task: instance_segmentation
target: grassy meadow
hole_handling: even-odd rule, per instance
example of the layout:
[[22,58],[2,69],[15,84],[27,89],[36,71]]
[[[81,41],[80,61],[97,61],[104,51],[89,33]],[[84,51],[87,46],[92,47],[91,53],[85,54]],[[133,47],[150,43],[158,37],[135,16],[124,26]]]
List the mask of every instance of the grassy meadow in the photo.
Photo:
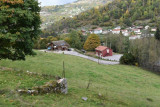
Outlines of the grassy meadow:
[[[124,107],[122,106],[129,107],[156,107],[160,106],[160,76],[142,69],[134,66],[116,65],[100,65],[95,62],[85,59],[74,56],[60,54],[46,53],[36,51],[38,55],[34,56],[27,56],[26,61],[17,61],[1,60],[0,63],[0,107],[15,107],[19,106],[28,107],[34,106],[35,107],[95,107],[100,106],[107,107],[105,106],[114,107]],[[45,84],[47,81],[56,79],[53,76],[61,76],[63,69],[63,61],[65,62],[65,66],[66,76],[68,83],[68,95],[58,94],[54,94],[38,95],[21,95],[17,94],[16,89],[27,89]],[[43,75],[31,75],[26,72],[27,70],[31,72],[37,73]],[[87,101],[83,101],[81,97],[87,97],[88,99]],[[88,90],[86,89],[89,82],[91,83]],[[3,67],[12,68],[12,70],[8,69],[3,69]],[[46,74],[49,76],[42,76]]]

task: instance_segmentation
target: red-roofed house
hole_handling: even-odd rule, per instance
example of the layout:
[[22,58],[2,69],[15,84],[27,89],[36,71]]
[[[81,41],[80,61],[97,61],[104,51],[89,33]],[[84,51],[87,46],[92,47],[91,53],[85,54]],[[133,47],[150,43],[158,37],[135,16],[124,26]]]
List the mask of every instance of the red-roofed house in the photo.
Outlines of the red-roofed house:
[[104,31],[103,30],[102,28],[97,28],[95,29],[94,30],[94,34],[100,34]]
[[113,29],[112,32],[114,34],[120,34],[121,29]]
[[109,48],[104,46],[99,46],[94,50],[96,51],[96,55],[102,57],[108,56],[112,56],[113,51],[111,51],[113,50]]
[[139,29],[133,29],[133,32],[136,33],[140,33],[142,31]]

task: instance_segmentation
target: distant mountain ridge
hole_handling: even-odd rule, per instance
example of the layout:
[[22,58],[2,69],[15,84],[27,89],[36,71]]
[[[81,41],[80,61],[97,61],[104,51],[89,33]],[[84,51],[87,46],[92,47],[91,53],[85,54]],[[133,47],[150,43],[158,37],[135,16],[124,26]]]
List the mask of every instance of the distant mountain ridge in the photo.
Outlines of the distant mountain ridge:
[[48,29],[56,31],[61,31],[64,29],[75,29],[90,25],[91,26],[111,27],[120,26],[125,27],[134,25],[138,25],[145,26],[145,25],[154,26],[160,25],[160,0],[115,0],[107,5],[101,6],[98,8],[93,8],[84,12],[81,13],[72,18],[68,18],[64,20],[62,20],[57,23],[55,23],[47,28]]
[[66,17],[66,18],[70,17],[74,17],[74,16],[79,14],[84,11],[88,10],[94,7],[104,5],[107,3],[113,1],[111,0],[79,0],[72,3],[63,5],[52,6],[48,6],[42,7],[41,11],[42,27],[43,28],[44,28],[49,25],[53,23],[62,19],[64,18],[62,17]]
[[39,2],[40,4],[41,2],[41,6],[48,6],[59,5],[63,5],[71,3],[76,1],[78,0],[46,0],[48,1],[44,0],[38,0]]

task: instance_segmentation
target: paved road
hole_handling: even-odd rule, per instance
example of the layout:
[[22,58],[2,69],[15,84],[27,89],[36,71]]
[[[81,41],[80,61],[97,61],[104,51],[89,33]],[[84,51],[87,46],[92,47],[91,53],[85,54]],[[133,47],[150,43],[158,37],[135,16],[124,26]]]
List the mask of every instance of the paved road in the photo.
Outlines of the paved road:
[[[47,52],[60,54],[64,53],[64,54],[77,56],[90,60],[98,63],[98,60],[99,59],[95,58],[81,54],[75,51],[50,51],[44,50],[39,50],[44,52],[45,51]],[[114,65],[119,64],[119,62],[107,61],[103,60],[99,60],[100,65],[101,64],[108,65]]]

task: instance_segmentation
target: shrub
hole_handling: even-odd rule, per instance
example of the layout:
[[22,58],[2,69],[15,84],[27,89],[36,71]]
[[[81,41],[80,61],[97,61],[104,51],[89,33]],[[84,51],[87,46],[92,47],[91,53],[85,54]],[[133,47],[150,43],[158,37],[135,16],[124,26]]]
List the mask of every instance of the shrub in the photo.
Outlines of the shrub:
[[130,53],[125,53],[120,59],[120,64],[133,65],[135,65],[136,61],[136,58]]

